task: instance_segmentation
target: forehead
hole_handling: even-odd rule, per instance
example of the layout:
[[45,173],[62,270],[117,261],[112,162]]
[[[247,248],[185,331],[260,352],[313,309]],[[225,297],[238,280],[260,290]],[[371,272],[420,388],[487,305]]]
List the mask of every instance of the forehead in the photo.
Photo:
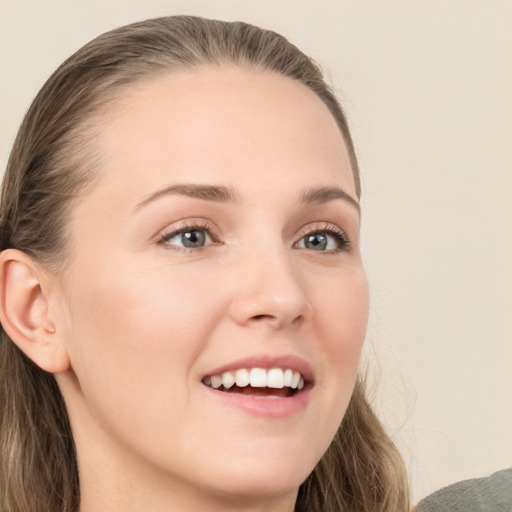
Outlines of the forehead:
[[353,178],[345,143],[335,120],[326,106],[312,91],[299,82],[272,72],[231,66],[211,66],[169,73],[137,84],[124,91],[106,112],[98,142],[104,163],[104,179],[128,186],[129,177],[135,190],[150,189],[166,181],[213,183],[228,181],[235,185],[242,180],[255,186],[261,185],[261,177],[286,180],[307,179],[321,186],[326,179],[334,181],[353,192]]

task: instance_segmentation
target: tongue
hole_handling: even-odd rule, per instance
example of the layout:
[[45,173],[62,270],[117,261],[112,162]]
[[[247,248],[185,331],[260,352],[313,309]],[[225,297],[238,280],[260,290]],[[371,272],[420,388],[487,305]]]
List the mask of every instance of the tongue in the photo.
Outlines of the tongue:
[[262,388],[248,386],[244,387],[239,387],[235,385],[228,390],[223,390],[228,392],[241,394],[253,396],[259,396],[266,397],[264,396],[283,397],[287,397],[291,396],[292,392],[290,388],[285,387],[281,389],[277,389],[265,387],[260,387]]

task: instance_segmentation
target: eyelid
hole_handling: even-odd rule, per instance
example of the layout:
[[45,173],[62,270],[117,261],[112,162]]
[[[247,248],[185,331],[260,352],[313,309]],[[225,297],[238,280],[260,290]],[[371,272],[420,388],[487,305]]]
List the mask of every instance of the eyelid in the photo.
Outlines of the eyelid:
[[328,222],[314,222],[316,223],[309,224],[303,227],[299,232],[298,238],[294,245],[294,247],[307,236],[316,233],[325,233],[335,237],[339,245],[338,249],[325,251],[318,251],[319,253],[334,254],[347,251],[351,249],[351,240],[345,231],[336,225]]
[[[167,249],[175,250],[185,252],[197,251],[205,248],[211,245],[218,245],[220,244],[218,232],[212,224],[205,219],[184,219],[174,223],[161,230],[157,236],[156,244],[163,246]],[[203,231],[207,232],[212,242],[211,243],[201,247],[195,248],[182,247],[174,244],[167,244],[167,241],[173,237],[187,231]]]
[[[184,219],[171,224],[159,232],[156,239],[157,244],[162,246],[168,249],[185,252],[192,252],[201,250],[211,245],[221,245],[220,235],[214,225],[209,221],[203,218],[192,218],[190,219]],[[319,253],[334,254],[350,250],[351,246],[351,242],[346,232],[335,224],[328,222],[313,222],[301,228],[293,245],[295,247],[307,236],[316,233],[325,233],[335,238],[338,246],[335,250],[318,251]],[[182,247],[174,244],[167,244],[168,239],[187,231],[206,231],[211,239],[211,243],[197,248]]]

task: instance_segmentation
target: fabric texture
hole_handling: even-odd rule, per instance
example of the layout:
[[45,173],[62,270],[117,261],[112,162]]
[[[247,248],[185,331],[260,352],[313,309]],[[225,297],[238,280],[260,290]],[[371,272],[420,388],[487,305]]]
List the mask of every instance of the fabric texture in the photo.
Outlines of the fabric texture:
[[512,467],[495,473],[489,477],[473,479],[459,482],[444,488],[432,494],[420,502],[413,512],[512,512]]

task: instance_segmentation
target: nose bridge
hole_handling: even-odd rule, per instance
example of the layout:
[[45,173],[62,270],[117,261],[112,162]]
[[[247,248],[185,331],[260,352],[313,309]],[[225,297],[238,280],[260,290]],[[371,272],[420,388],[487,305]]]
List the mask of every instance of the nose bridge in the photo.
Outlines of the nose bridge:
[[232,313],[236,321],[241,324],[256,323],[265,323],[277,328],[281,328],[287,325],[301,322],[311,314],[311,307],[308,300],[306,287],[297,268],[294,266],[292,248],[286,246],[282,240],[267,240],[268,243],[260,244],[250,247],[241,255],[238,263],[237,282],[237,290],[232,303]]

